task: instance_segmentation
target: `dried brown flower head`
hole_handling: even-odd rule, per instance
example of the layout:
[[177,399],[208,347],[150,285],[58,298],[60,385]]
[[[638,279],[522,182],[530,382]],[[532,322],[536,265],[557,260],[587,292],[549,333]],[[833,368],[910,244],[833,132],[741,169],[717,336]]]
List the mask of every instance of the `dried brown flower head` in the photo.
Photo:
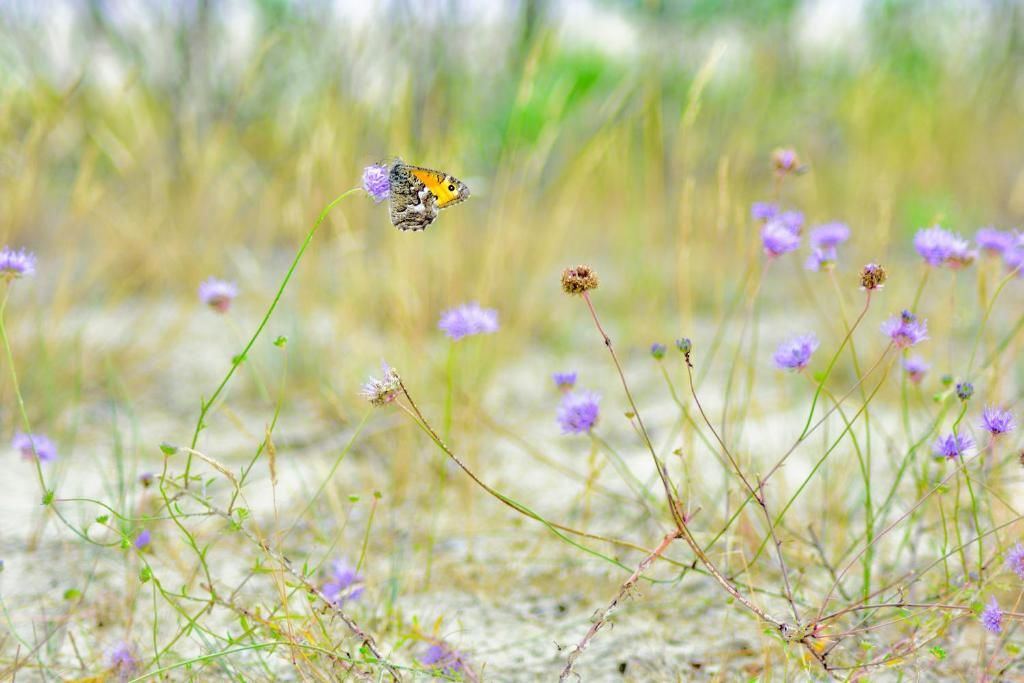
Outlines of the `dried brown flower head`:
[[884,268],[877,264],[872,264],[865,265],[860,274],[861,288],[868,291],[882,288],[887,278],[887,274]]
[[599,281],[597,275],[591,267],[587,265],[580,265],[564,269],[561,278],[561,283],[564,292],[568,294],[582,294],[585,292],[598,287]]

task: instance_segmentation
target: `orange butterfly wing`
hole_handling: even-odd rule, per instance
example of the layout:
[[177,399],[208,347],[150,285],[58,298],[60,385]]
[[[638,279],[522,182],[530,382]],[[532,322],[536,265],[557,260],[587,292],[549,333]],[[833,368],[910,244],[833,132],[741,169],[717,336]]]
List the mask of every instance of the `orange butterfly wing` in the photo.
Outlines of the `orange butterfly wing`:
[[411,172],[437,199],[437,208],[442,208],[461,201],[465,199],[469,192],[459,191],[465,186],[455,179],[444,173],[428,169],[412,168]]

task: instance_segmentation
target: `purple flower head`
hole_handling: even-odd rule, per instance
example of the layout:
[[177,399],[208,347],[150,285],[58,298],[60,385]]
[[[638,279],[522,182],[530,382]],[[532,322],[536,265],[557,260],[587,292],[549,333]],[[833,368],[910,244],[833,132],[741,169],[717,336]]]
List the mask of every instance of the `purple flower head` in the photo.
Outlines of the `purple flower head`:
[[457,341],[467,336],[479,334],[488,334],[496,332],[499,328],[497,311],[493,309],[483,309],[476,301],[444,311],[437,326],[453,341]]
[[1005,560],[1006,566],[1015,573],[1019,578],[1024,579],[1024,546],[1018,541],[1013,548],[1007,554]]
[[363,188],[375,203],[380,203],[390,197],[390,186],[389,171],[387,167],[383,165],[371,165],[364,168],[362,179]]
[[362,585],[363,577],[357,574],[355,569],[346,562],[339,558],[332,563],[330,576],[327,582],[322,586],[322,593],[334,604],[340,605],[349,600],[356,600],[362,595],[365,589]]
[[800,236],[788,227],[778,219],[772,219],[765,223],[761,230],[761,236],[765,253],[773,258],[798,248],[800,244]]
[[382,375],[380,379],[372,377],[361,386],[360,395],[374,406],[382,406],[388,404],[396,398],[401,390],[401,380],[397,371],[386,363],[382,361]]
[[557,372],[553,373],[552,378],[557,388],[561,390],[570,390],[575,386],[577,379],[577,374],[574,370],[570,372]]
[[929,265],[936,266],[946,265],[955,269],[969,265],[975,259],[975,254],[969,248],[969,242],[937,225],[932,227],[919,230],[915,235],[914,244],[916,250]]
[[928,339],[927,332],[927,321],[923,320],[919,321],[915,315],[905,309],[899,316],[894,315],[884,322],[881,327],[881,331],[891,338],[897,348],[908,348]]
[[991,433],[993,437],[1013,431],[1016,427],[1013,415],[1009,410],[1005,410],[995,407],[990,406],[983,408],[981,424],[982,428]]
[[148,488],[153,484],[155,477],[154,473],[147,471],[139,474],[138,479],[139,483],[144,487]]
[[809,241],[812,247],[820,249],[823,248],[833,248],[847,241],[850,236],[850,229],[846,224],[839,222],[833,222],[816,226],[812,228],[809,234]]
[[966,401],[970,399],[974,392],[973,384],[969,382],[958,382],[955,388],[955,392],[958,398],[962,401]]
[[136,676],[142,670],[135,646],[122,640],[107,651],[106,659],[108,668],[116,677],[118,681],[126,681]]
[[201,303],[205,304],[216,310],[217,312],[224,313],[228,311],[233,301],[238,295],[238,289],[235,283],[218,279],[214,277],[211,277],[199,285],[198,293]]
[[964,454],[968,450],[973,449],[975,445],[973,440],[969,435],[963,434],[950,434],[938,437],[933,445],[933,451],[938,456],[943,456],[949,459],[953,459]]
[[804,223],[804,213],[797,211],[787,211],[780,214],[777,218],[785,227],[798,236],[801,234]]
[[975,237],[975,241],[980,248],[990,253],[994,253],[1001,254],[1015,245],[1017,238],[1014,234],[1008,231],[1002,231],[989,226],[978,230]]
[[595,425],[599,417],[599,405],[600,396],[593,392],[583,392],[571,391],[564,395],[557,412],[556,419],[561,426],[563,434],[577,434],[588,433]]
[[46,436],[41,434],[26,434],[21,432],[17,432],[12,439],[12,447],[21,453],[23,459],[30,460],[38,456],[39,462],[53,462],[57,457],[56,448],[52,441]]
[[800,162],[797,153],[792,148],[780,148],[773,151],[772,158],[773,165],[777,173],[781,175],[791,172],[799,170]]
[[829,270],[835,267],[835,263],[837,258],[835,247],[825,247],[823,248],[814,248],[805,263],[805,269],[816,272],[824,270]]
[[16,279],[25,276],[32,276],[35,272],[36,258],[32,253],[25,250],[13,250],[6,245],[0,252],[0,277],[10,280]]
[[663,344],[655,342],[651,345],[650,350],[651,356],[657,360],[663,359],[668,348]]
[[138,550],[141,550],[149,545],[151,541],[151,532],[147,529],[143,529],[137,536],[132,545]]
[[924,376],[931,367],[924,359],[919,356],[911,356],[903,360],[903,367],[907,374],[911,382],[917,384],[921,382]]
[[764,202],[754,202],[751,206],[751,215],[754,220],[763,221],[769,220],[778,215],[779,209],[776,204]]
[[1009,248],[1003,252],[1003,258],[1007,268],[1011,272],[1016,272],[1017,277],[1024,277],[1024,242],[1016,246]]
[[419,659],[421,664],[441,671],[444,675],[452,677],[465,672],[465,655],[443,642],[439,642],[430,645],[426,651]]
[[989,602],[980,615],[980,620],[985,629],[992,633],[997,635],[1002,632],[1003,613],[998,604],[996,598],[992,596]]
[[794,337],[780,344],[773,356],[775,364],[779,369],[800,370],[804,369],[807,365],[813,352],[819,347],[819,341],[812,332]]

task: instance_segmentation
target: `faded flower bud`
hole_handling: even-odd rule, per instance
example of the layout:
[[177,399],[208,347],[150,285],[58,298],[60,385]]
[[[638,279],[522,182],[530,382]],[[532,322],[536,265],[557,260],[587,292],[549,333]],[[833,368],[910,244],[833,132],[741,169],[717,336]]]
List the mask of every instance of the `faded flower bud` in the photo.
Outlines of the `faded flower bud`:
[[861,288],[868,291],[882,288],[887,278],[887,274],[885,270],[881,265],[870,263],[865,265],[860,274],[860,278]]
[[581,294],[598,287],[599,281],[597,276],[593,269],[587,265],[580,265],[565,269],[562,274],[561,281],[563,291],[568,294]]

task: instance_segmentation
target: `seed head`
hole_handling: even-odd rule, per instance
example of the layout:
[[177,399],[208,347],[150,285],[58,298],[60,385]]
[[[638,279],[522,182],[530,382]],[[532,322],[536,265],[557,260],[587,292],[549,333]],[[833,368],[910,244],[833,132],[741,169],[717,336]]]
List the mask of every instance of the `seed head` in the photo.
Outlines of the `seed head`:
[[968,401],[974,392],[973,385],[969,382],[961,382],[956,384],[956,396],[962,401]]
[[393,401],[401,389],[401,380],[397,371],[386,363],[382,363],[383,376],[379,379],[372,377],[361,387],[361,395],[374,406],[383,406]]
[[887,274],[885,270],[881,265],[870,263],[863,267],[860,276],[861,288],[867,291],[870,291],[882,288],[887,278]]
[[688,338],[680,338],[676,340],[676,345],[680,352],[685,354],[689,354],[692,350],[692,341]]
[[586,265],[579,265],[577,266],[568,268],[563,271],[561,278],[562,287],[564,292],[571,295],[576,294],[582,294],[590,290],[598,288],[599,283],[598,276],[590,266]]

